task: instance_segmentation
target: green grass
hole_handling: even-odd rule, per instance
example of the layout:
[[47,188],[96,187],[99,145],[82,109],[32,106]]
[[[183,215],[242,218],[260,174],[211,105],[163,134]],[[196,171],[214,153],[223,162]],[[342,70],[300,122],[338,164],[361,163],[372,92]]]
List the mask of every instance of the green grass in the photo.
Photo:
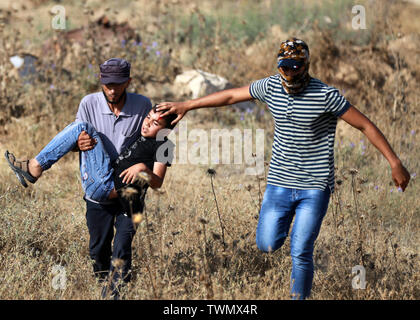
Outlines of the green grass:
[[[291,0],[276,0],[271,2],[271,8],[266,8],[263,2],[257,3],[254,1],[245,1],[243,5],[239,7],[232,3],[224,3],[220,9],[216,8],[212,12],[200,13],[204,19],[200,19],[198,13],[193,13],[192,16],[179,13],[180,16],[175,16],[179,24],[179,34],[181,38],[189,36],[194,44],[208,45],[212,43],[217,35],[225,42],[232,38],[238,41],[244,41],[249,44],[259,39],[267,36],[267,33],[273,25],[280,25],[284,32],[290,32],[310,28],[316,23],[320,29],[328,29],[333,30],[334,35],[340,35],[340,40],[348,40],[353,32],[347,32],[343,33],[342,27],[347,23],[351,22],[352,16],[351,10],[355,2],[348,0],[333,1],[325,0],[312,3],[298,2]],[[182,32],[191,28],[192,31],[187,34]],[[325,17],[329,17],[330,21],[327,23]],[[203,42],[203,36],[209,42]],[[365,34],[370,33],[367,30]]]

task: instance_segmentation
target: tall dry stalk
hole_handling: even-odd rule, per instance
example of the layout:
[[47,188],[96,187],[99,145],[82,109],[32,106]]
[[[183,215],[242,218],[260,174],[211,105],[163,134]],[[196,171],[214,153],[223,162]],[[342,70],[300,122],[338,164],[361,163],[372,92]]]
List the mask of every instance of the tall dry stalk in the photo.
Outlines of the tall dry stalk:
[[[256,177],[258,184],[258,195],[259,205],[258,212],[262,211],[261,210],[262,201],[263,197],[263,194],[261,186],[261,181],[266,181],[266,175],[265,170],[264,170],[264,174],[265,175],[261,176],[257,174]],[[252,155],[255,160],[255,166],[257,166],[257,161],[256,154],[254,153],[252,153]],[[266,162],[265,164],[264,162],[264,169],[265,169]]]
[[[129,202],[130,208],[130,214],[131,214],[134,227],[136,229],[140,222],[145,218],[146,230],[146,236],[148,247],[149,252],[148,256],[151,263],[147,264],[147,268],[149,277],[152,287],[153,296],[155,299],[158,298],[156,283],[156,273],[153,267],[154,266],[153,259],[153,249],[150,235],[149,226],[149,221],[145,202],[143,208],[143,214],[134,213],[132,208],[133,200],[136,197],[140,198],[145,197],[145,189],[147,184],[150,183],[151,178],[146,172],[141,172],[136,176],[135,183],[143,188],[142,195],[134,188],[130,187],[124,189],[122,193],[122,197],[126,198]],[[138,201],[142,201],[139,198]]]
[[207,220],[200,218],[199,221],[201,223],[202,227],[202,232],[198,232],[198,235],[203,234],[203,246],[199,246],[200,253],[202,257],[201,261],[201,265],[202,269],[199,273],[199,280],[204,283],[204,284],[206,291],[206,298],[211,300],[214,296],[213,283],[211,275],[210,268],[206,253],[207,242],[206,229]]
[[[148,245],[149,252],[148,256],[150,261],[151,262],[146,265],[148,272],[150,283],[151,281],[153,295],[156,300],[158,298],[156,284],[156,273],[152,272],[152,266],[154,266],[153,259],[153,249],[150,237],[149,226],[148,213],[147,215],[146,205],[144,205],[144,212],[146,227],[146,237]],[[153,270],[154,271],[154,267]]]
[[355,182],[355,178],[358,173],[358,170],[354,169],[350,169],[351,179],[351,188],[352,190],[353,200],[355,208],[356,219],[358,231],[358,244],[357,251],[359,254],[359,260],[362,265],[364,265],[364,253],[363,242],[364,236],[362,228],[362,216],[360,213],[358,206],[357,195],[358,191],[356,188]]
[[[106,290],[106,296],[108,299],[113,292],[109,290],[112,288],[115,290],[119,291],[119,287],[119,286],[122,281],[122,268],[124,265],[124,260],[116,258],[112,260],[112,266],[114,267],[108,279],[105,290]],[[117,283],[113,283],[115,274],[117,274],[119,272],[120,276],[118,279]]]
[[213,169],[209,168],[207,171],[207,173],[210,177],[212,190],[214,199],[216,206],[217,212],[221,230],[222,237],[223,251],[225,251],[226,247],[225,239],[224,234],[224,227],[222,221],[218,204],[217,199],[214,188],[213,179],[213,178],[216,174],[216,171]]

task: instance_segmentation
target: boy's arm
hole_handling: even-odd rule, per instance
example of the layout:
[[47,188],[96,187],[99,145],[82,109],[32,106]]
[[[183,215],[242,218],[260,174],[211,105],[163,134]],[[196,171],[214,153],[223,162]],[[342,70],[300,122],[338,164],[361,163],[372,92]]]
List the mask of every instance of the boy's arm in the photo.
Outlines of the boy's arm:
[[392,171],[392,178],[396,186],[399,186],[404,191],[409,183],[410,177],[409,173],[403,165],[401,161],[392,149],[390,145],[380,130],[364,115],[353,106],[350,107],[340,118],[342,119],[352,126],[360,130],[379,151],[380,151],[390,164]]
[[253,99],[249,91],[250,87],[248,84],[248,86],[220,91],[200,98],[186,101],[182,102],[163,102],[158,105],[157,111],[166,111],[160,115],[163,117],[169,114],[177,114],[178,116],[171,124],[175,124],[182,119],[187,112],[191,110],[196,109],[210,107],[216,107],[225,106]]
[[150,178],[149,184],[151,188],[156,189],[160,188],[162,186],[166,172],[167,166],[164,164],[159,162],[155,162],[153,168],[153,172],[143,163],[139,163],[134,165],[123,171],[119,176],[123,178],[122,182],[127,184],[135,182],[137,176],[140,172],[144,172],[148,174]]

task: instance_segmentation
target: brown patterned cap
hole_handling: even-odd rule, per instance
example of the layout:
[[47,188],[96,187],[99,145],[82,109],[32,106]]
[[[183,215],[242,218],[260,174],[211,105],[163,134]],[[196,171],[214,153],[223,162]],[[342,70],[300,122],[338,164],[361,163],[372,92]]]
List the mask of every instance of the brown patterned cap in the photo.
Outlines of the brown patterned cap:
[[306,43],[302,40],[295,38],[291,38],[281,43],[279,51],[277,56],[278,68],[282,67],[280,66],[297,67],[309,64],[309,49]]

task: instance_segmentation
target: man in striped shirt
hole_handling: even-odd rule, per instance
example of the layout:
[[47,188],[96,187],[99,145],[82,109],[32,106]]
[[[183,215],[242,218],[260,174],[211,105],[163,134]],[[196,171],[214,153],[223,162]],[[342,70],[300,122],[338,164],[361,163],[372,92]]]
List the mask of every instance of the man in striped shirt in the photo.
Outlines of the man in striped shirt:
[[319,233],[322,221],[328,207],[330,194],[334,191],[334,142],[337,119],[339,117],[365,134],[369,140],[384,156],[391,165],[393,182],[404,191],[411,177],[379,129],[365,116],[347,101],[336,88],[327,85],[309,75],[309,47],[301,40],[293,38],[281,43],[278,55],[278,66],[279,74],[255,81],[248,86],[220,91],[204,97],[183,102],[165,102],[160,104],[158,110],[167,110],[162,116],[173,112],[178,115],[174,122],[178,122],[188,111],[199,108],[224,106],[253,99],[257,99],[266,103],[275,121],[274,141],[266,188],[257,226],[256,240],[258,248],[265,252],[272,252],[281,247],[287,237],[292,220],[295,219],[290,237],[292,262],[291,285],[291,296],[295,299],[306,299],[310,294],[313,277],[313,255],[314,243]]

